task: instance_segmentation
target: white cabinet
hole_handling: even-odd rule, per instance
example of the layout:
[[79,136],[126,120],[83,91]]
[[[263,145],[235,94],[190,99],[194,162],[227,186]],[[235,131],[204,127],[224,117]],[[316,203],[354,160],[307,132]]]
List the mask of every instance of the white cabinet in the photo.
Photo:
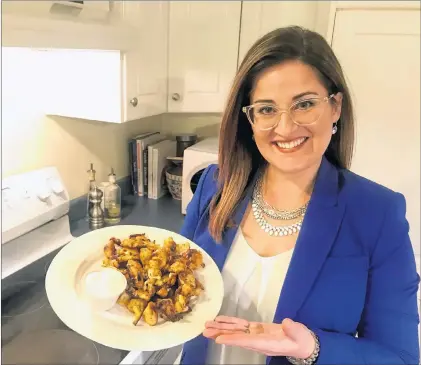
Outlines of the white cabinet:
[[132,45],[128,50],[122,51],[118,50],[78,49],[51,49],[43,51],[46,66],[44,70],[48,84],[49,92],[45,102],[45,110],[47,114],[93,120],[116,123],[120,123],[145,117],[160,114],[166,111],[167,35],[167,28],[168,4],[164,1],[155,1],[151,2],[128,2],[120,3],[120,9],[123,19],[127,19],[126,29],[130,31]]
[[241,1],[171,1],[169,19],[169,53],[168,84],[168,112],[222,112],[228,92],[236,72],[237,65],[241,7]]
[[240,44],[239,55],[239,63],[242,61],[246,53],[256,40],[265,34],[277,28],[293,25],[301,26],[313,30],[316,28],[318,4],[320,2],[314,1],[243,1],[241,24]]
[[357,132],[355,156],[352,165],[352,170],[404,194],[407,202],[407,218],[410,224],[410,234],[415,251],[420,255],[420,101],[420,2],[406,2],[400,3],[376,1],[377,2],[355,2],[341,3],[332,15],[335,19],[332,31],[332,47],[341,63],[350,86],[355,105]]
[[129,50],[123,54],[123,74],[122,78],[123,116],[124,121],[165,113],[167,109],[167,80],[168,58],[168,11],[169,5],[167,1],[158,1],[122,1],[124,20],[125,24],[129,25],[132,32],[136,33],[137,44]]

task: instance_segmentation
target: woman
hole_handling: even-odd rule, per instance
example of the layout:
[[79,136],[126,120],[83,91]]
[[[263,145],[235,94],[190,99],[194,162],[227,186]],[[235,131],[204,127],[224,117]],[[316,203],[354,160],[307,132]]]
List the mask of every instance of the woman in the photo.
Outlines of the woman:
[[222,272],[225,288],[225,295],[220,317],[206,324],[203,335],[185,344],[181,360],[183,364],[258,364],[262,363],[281,364],[419,364],[417,293],[419,281],[405,217],[405,200],[403,196],[349,172],[354,140],[354,122],[350,94],[338,61],[326,41],[319,34],[297,27],[288,27],[271,32],[256,42],[247,54],[236,75],[222,120],[218,166],[210,166],[204,173],[188,209],[182,234],[198,244],[211,255]]

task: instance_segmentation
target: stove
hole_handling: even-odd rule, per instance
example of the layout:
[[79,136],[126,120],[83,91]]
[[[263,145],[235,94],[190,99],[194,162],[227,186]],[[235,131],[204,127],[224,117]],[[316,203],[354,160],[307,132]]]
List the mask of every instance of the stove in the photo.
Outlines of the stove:
[[2,282],[1,295],[1,326],[2,364],[42,364],[46,365],[71,364],[163,364],[173,363],[181,348],[152,352],[129,352],[104,346],[82,336],[68,328],[56,315],[49,303],[45,289],[45,276],[51,262],[60,249],[72,240],[69,222],[69,196],[56,168],[51,167],[2,179],[2,236],[1,249],[2,253],[1,278]]

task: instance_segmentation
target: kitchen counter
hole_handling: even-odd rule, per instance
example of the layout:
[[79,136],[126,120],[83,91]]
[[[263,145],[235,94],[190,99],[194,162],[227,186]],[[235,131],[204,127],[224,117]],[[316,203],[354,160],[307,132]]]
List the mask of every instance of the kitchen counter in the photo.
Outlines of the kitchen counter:
[[[169,194],[157,200],[140,197],[128,195],[122,198],[122,218],[119,225],[136,225],[151,226],[160,228],[179,233],[184,220],[184,216],[181,212],[181,202],[173,199]],[[70,221],[71,234],[75,237],[81,236],[91,230],[88,221],[84,218],[74,221]]]

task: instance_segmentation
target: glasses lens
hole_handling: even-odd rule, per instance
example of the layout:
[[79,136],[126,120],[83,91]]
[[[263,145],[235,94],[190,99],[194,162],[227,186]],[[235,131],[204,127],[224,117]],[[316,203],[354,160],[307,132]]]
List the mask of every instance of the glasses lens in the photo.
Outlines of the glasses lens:
[[249,109],[249,117],[252,124],[261,129],[269,129],[273,127],[277,123],[278,119],[279,112],[276,106],[263,104],[258,104]]
[[326,103],[322,99],[316,98],[311,99],[307,99],[298,101],[298,102],[293,104],[290,109],[290,113],[292,118],[296,124],[305,125],[316,123],[323,113],[325,109]]

